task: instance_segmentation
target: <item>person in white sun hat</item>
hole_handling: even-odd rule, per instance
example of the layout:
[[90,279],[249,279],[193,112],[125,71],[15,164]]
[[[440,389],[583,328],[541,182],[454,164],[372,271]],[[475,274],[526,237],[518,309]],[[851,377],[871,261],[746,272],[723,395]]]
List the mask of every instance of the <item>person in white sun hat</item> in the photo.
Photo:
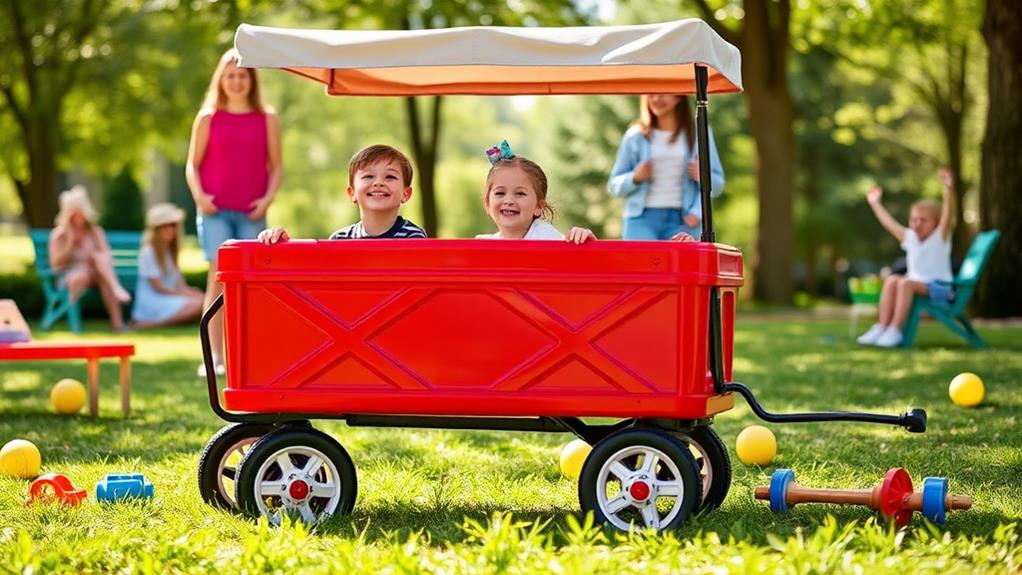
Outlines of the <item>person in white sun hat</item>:
[[114,330],[124,329],[121,305],[131,301],[131,295],[121,284],[114,270],[111,250],[104,231],[97,223],[97,214],[90,201],[85,186],[77,185],[61,193],[59,199],[59,211],[55,219],[55,226],[49,237],[48,244],[49,264],[54,271],[62,273],[61,284],[67,287],[72,301],[76,301],[87,288],[94,287],[98,289]]
[[196,320],[201,314],[204,296],[203,291],[187,285],[178,266],[182,221],[185,215],[183,210],[172,204],[163,202],[153,205],[146,214],[146,227],[139,256],[138,275],[132,319],[132,326],[138,329],[156,327]]

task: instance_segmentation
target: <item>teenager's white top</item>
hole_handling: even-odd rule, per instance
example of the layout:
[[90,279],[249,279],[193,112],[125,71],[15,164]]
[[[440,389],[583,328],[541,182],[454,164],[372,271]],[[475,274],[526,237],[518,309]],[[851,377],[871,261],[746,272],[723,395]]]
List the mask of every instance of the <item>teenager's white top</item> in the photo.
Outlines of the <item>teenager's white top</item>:
[[684,133],[679,133],[675,142],[670,143],[671,131],[653,129],[651,133],[651,159],[653,163],[652,180],[646,197],[645,208],[682,208],[682,185],[685,168],[685,161],[689,153],[687,140]]
[[942,281],[951,282],[953,278],[951,268],[951,249],[950,236],[946,241],[942,238],[939,228],[934,230],[922,243],[911,228],[905,228],[904,234],[901,246],[906,252],[907,267],[907,279],[927,283],[934,281]]
[[[549,223],[541,219],[535,219],[523,239],[528,240],[563,240],[564,236],[553,226]],[[481,234],[476,236],[476,239],[504,239],[499,232],[491,234]]]

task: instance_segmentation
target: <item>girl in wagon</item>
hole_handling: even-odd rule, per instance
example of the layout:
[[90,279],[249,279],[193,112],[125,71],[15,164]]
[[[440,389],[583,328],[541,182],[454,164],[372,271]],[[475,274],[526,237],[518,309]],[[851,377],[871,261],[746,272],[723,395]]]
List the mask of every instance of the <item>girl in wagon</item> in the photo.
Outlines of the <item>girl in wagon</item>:
[[158,327],[197,319],[202,311],[204,295],[202,291],[186,285],[177,263],[181,233],[181,223],[184,217],[184,211],[170,203],[157,203],[146,213],[146,227],[139,256],[138,275],[132,319],[132,327],[141,328]]
[[566,240],[577,245],[596,238],[591,230],[573,226],[565,237],[548,220],[553,218],[553,210],[547,201],[547,178],[541,167],[533,161],[514,154],[506,140],[486,151],[491,167],[487,175],[483,202],[487,213],[497,226],[497,233],[476,235],[476,239],[509,239]]

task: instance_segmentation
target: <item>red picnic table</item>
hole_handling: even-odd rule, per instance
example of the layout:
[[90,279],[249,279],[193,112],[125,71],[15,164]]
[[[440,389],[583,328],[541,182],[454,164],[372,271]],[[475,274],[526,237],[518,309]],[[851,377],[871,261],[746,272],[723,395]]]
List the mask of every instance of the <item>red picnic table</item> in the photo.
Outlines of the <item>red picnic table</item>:
[[79,341],[75,342],[25,342],[0,344],[0,360],[34,360],[87,359],[89,402],[89,413],[94,418],[98,415],[99,373],[99,359],[104,358],[116,357],[120,359],[120,381],[122,413],[126,417],[130,412],[130,398],[131,376],[130,358],[135,350],[133,343],[125,343],[94,341]]

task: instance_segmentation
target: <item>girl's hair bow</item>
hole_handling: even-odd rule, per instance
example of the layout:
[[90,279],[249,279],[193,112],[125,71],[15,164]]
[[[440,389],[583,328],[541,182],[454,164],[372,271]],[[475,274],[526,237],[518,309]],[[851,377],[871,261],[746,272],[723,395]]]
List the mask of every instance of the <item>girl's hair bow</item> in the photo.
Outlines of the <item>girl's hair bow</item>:
[[492,146],[485,151],[485,153],[491,165],[495,165],[499,160],[509,160],[515,157],[515,155],[506,140],[502,140],[500,144]]

